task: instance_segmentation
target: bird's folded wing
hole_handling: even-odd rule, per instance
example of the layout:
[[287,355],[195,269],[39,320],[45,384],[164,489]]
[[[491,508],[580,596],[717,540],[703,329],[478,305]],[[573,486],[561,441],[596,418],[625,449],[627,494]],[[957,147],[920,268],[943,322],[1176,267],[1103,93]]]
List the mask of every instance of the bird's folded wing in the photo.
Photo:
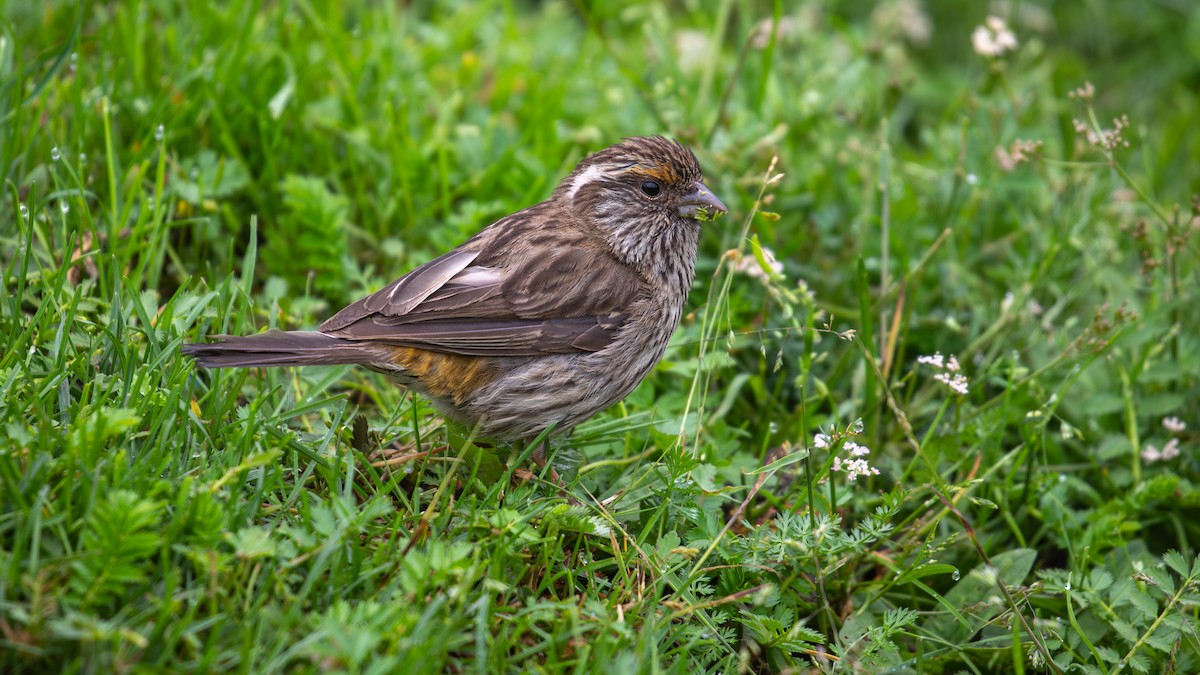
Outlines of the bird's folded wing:
[[405,315],[469,266],[478,255],[476,251],[454,250],[417,268],[378,291],[348,306],[324,322],[319,328],[320,332],[333,333],[375,314],[395,316]]
[[562,247],[541,256],[531,256],[510,268],[472,264],[481,256],[477,252],[456,250],[418,268],[379,291],[346,308],[320,326],[321,332],[338,337],[466,355],[493,356],[525,356],[600,350],[609,345],[628,317],[627,310],[638,294],[640,283],[634,272],[614,261],[597,259],[596,254],[573,247]]
[[600,350],[610,343],[616,330],[622,325],[626,318],[622,313],[603,317],[585,317],[539,320],[459,319],[433,320],[399,324],[387,324],[370,320],[359,321],[348,330],[331,333],[338,337],[398,346],[413,347],[448,353],[477,356],[530,356]]

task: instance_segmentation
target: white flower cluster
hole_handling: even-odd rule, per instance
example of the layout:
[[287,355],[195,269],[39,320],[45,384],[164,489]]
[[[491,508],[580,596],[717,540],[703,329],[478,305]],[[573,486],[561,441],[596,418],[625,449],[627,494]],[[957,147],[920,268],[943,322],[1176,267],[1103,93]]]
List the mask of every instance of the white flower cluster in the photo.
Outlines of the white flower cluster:
[[956,356],[952,355],[949,358],[949,366],[947,366],[947,361],[940,352],[936,352],[930,356],[919,356],[917,360],[919,364],[928,365],[938,370],[947,369],[954,371],[959,370],[959,365]]
[[[879,475],[879,469],[870,466],[866,458],[870,453],[869,448],[851,441],[845,441],[841,448],[849,454],[849,459],[843,459],[839,456],[835,456],[832,463],[831,470],[837,472],[845,472],[848,481],[854,482],[860,476]],[[814,437],[813,446],[819,449],[827,449],[832,445],[833,441],[829,435],[822,433],[817,433]]]
[[1130,126],[1128,115],[1123,115],[1112,119],[1112,129],[1093,129],[1088,122],[1077,118],[1071,121],[1077,134],[1084,136],[1089,144],[1110,151],[1120,148],[1127,148],[1131,145],[1124,137],[1124,133]]
[[971,36],[972,46],[977,53],[986,57],[998,57],[1010,51],[1014,51],[1019,45],[1014,33],[1008,27],[1004,20],[995,16],[988,16],[983,26],[977,26]]
[[954,393],[960,395],[966,395],[969,391],[969,379],[961,373],[961,368],[956,356],[943,357],[938,351],[931,356],[919,356],[917,360],[918,364],[929,366],[936,370],[941,371],[934,375],[934,379],[944,384]]
[[[1180,456],[1181,452],[1179,438],[1172,436],[1160,450],[1156,445],[1145,444],[1140,454],[1143,460],[1148,463],[1171,460]],[[1186,430],[1187,424],[1177,417],[1172,416],[1162,419],[1162,427],[1172,434],[1179,434]]]

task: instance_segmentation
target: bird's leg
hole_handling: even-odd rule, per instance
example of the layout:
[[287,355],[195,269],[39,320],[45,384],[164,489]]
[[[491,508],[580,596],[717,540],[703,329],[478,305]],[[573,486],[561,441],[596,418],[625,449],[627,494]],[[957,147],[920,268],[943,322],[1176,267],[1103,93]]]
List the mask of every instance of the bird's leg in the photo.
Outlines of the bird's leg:
[[540,443],[531,456],[531,460],[544,472],[548,467],[551,481],[560,487],[565,488],[566,486],[551,463],[549,463],[549,436]]

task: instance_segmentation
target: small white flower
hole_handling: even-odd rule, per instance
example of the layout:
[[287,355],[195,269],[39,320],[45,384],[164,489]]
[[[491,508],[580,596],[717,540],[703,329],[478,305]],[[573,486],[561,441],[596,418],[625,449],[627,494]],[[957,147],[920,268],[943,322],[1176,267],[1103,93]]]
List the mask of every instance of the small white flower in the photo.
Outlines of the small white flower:
[[937,369],[941,369],[945,367],[944,358],[939,352],[935,352],[932,356],[919,356],[917,360],[918,364],[927,365],[931,366]]
[[868,448],[848,440],[844,445],[844,447],[852,456],[859,457],[867,455],[871,452]]
[[990,15],[986,20],[984,26],[977,26],[972,33],[971,38],[973,48],[979,54],[986,57],[998,57],[1018,47],[1018,42],[1014,34],[1007,26],[1003,19]]
[[861,475],[879,475],[878,469],[870,466],[865,459],[858,458],[846,461],[842,467],[847,472],[847,480],[853,482]]
[[1014,34],[1008,28],[1004,20],[995,16],[989,16],[985,21],[988,28],[995,34],[998,44],[1007,50],[1011,50],[1017,48],[1017,41]]
[[958,395],[966,395],[969,391],[969,379],[961,373],[961,366],[956,356],[952,355],[947,359],[937,352],[931,356],[921,356],[917,358],[918,364],[927,365],[937,370],[943,371],[934,375],[935,380],[942,383]]
[[974,49],[978,54],[986,56],[996,56],[996,47],[992,35],[984,26],[977,26],[972,33],[971,38],[972,44]]
[[1179,438],[1171,438],[1164,446],[1161,452],[1161,459],[1165,461],[1176,458],[1181,454]]
[[969,382],[967,378],[960,374],[940,373],[934,376],[934,379],[944,384],[954,392],[959,395],[966,395],[969,391]]
[[813,443],[816,448],[820,449],[829,448],[831,438],[826,434],[822,433],[817,433],[814,437]]
[[1156,446],[1146,444],[1140,454],[1141,458],[1148,463],[1152,463],[1162,459],[1162,455]]
[[1186,430],[1187,426],[1185,422],[1175,416],[1171,416],[1163,419],[1162,422],[1163,427],[1168,431],[1174,433],[1180,433]]
[[849,459],[844,459],[835,455],[831,464],[831,471],[838,472],[845,472],[847,480],[853,482],[860,476],[879,475],[879,470],[870,466],[866,456],[870,454],[869,448],[847,440],[842,447],[853,457]]

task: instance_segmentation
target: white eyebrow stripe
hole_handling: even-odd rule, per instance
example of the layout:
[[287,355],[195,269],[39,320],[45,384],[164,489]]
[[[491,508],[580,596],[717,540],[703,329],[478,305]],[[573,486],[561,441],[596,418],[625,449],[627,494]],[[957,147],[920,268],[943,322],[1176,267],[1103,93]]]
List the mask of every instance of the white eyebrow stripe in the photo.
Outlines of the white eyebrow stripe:
[[573,179],[567,192],[568,199],[573,198],[580,188],[584,185],[603,175],[606,172],[598,165],[591,165]]

